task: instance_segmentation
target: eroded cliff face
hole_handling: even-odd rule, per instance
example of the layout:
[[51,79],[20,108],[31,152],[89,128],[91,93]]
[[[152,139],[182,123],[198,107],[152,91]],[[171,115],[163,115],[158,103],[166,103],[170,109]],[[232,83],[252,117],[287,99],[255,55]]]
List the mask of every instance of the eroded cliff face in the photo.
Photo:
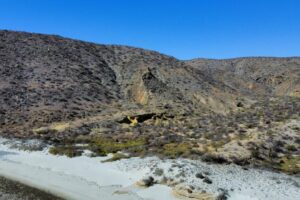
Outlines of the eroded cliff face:
[[148,92],[145,87],[144,84],[144,82],[140,80],[139,83],[132,87],[132,97],[134,101],[135,102],[142,105],[146,105],[148,102],[149,97]]

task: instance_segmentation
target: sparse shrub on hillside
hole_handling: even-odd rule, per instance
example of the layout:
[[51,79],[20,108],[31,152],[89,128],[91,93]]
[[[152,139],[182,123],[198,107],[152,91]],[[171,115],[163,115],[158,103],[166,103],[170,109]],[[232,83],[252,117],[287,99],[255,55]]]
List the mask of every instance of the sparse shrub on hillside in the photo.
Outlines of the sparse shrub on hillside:
[[153,173],[154,175],[158,176],[162,176],[164,174],[164,170],[160,168],[156,168]]
[[102,161],[103,162],[111,162],[123,159],[128,159],[129,157],[129,156],[122,153],[114,153],[112,157],[106,160]]
[[297,151],[297,147],[294,145],[287,145],[286,148],[288,151]]
[[57,147],[52,147],[49,149],[49,153],[55,155],[66,155],[66,156],[71,158],[73,157],[80,156],[82,152],[83,151],[78,150],[73,146],[61,146]]
[[291,158],[287,157],[283,157],[282,160],[280,167],[281,170],[287,173],[294,174],[300,173],[300,166],[299,168],[300,159],[299,157]]
[[96,153],[99,153],[99,155],[106,155],[109,153],[116,153],[119,151],[125,151],[125,150],[130,152],[130,151],[134,152],[138,151],[142,151],[145,144],[146,144],[146,140],[143,138],[137,139],[133,139],[121,141],[115,140],[113,138],[97,137],[93,139],[92,140],[90,146],[95,151],[96,149]]
[[176,158],[184,154],[189,154],[191,150],[191,146],[187,143],[178,143],[180,144],[174,143],[168,143],[170,144],[165,144],[163,147],[163,155],[164,155],[170,158]]

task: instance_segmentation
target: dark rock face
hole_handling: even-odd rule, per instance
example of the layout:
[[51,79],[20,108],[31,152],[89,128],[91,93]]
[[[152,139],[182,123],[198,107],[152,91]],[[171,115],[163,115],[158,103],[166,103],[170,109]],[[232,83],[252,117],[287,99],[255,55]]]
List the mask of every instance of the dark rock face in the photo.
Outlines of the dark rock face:
[[[296,173],[300,171],[297,164],[300,159],[299,111],[300,107],[300,58],[246,58],[222,60],[197,59],[189,61],[184,61],[152,51],[124,46],[108,45],[101,45],[64,38],[58,36],[6,31],[0,31],[0,135],[10,137],[39,138],[59,144],[62,149],[64,144],[91,143],[94,151],[106,150],[101,153],[109,153],[106,147],[112,145],[112,151],[122,148],[136,155],[153,153],[174,158],[178,156],[198,158],[199,156],[208,161],[224,163],[228,163],[265,165]],[[278,141],[285,141],[281,146]]]

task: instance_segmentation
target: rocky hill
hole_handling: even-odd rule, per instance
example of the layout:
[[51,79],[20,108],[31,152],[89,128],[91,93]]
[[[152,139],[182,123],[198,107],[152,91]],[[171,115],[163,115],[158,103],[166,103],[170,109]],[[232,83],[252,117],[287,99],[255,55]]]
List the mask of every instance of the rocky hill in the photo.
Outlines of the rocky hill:
[[[225,85],[214,81],[200,71],[174,58],[163,55],[156,52],[141,49],[122,46],[116,46],[100,45],[67,39],[58,36],[42,35],[18,32],[0,31],[1,84],[1,108],[0,113],[6,117],[1,119],[2,128],[11,124],[10,128],[19,126],[23,127],[27,125],[35,127],[45,123],[95,115],[110,110],[106,107],[111,107],[126,111],[134,109],[147,109],[151,112],[156,112],[156,108],[161,110],[165,107],[169,109],[175,108],[176,112],[187,112],[201,110],[208,110],[206,104],[212,104],[211,110],[220,111],[215,107],[220,107],[226,96],[231,99],[227,103],[232,104],[235,92]],[[222,111],[227,109],[228,105],[223,106]]]
[[235,162],[241,164],[254,164],[266,166],[274,166],[278,169],[291,172],[298,172],[300,136],[299,112],[300,108],[300,58],[246,58],[223,60],[196,59],[189,61],[184,61],[152,51],[132,47],[111,45],[101,45],[63,38],[58,36],[6,31],[0,31],[0,135],[8,137],[30,137],[41,138],[57,145],[58,149],[53,149],[53,153],[66,153],[71,156],[78,155],[83,150],[72,145],[79,143],[84,143],[97,154],[103,154],[124,150],[134,155],[156,154],[171,157],[183,156],[190,157],[200,157],[208,161],[227,162]]
[[265,97],[266,96],[289,96],[300,97],[300,57],[282,58],[278,58],[258,57],[256,58],[245,58],[222,60],[195,59],[187,62],[186,63],[198,69],[211,78],[215,80],[221,81],[227,86],[239,91],[244,95],[251,96],[256,95]]

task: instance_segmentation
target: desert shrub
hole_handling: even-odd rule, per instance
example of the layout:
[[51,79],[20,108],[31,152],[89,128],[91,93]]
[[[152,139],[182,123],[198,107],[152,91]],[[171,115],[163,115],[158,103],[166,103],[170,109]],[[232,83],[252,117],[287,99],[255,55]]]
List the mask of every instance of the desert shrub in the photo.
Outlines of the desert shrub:
[[218,141],[214,141],[211,143],[212,147],[214,147],[216,150],[223,147],[226,143],[226,141],[222,140]]
[[250,122],[245,126],[250,129],[251,129],[256,127],[256,123],[254,122],[250,123]]
[[170,158],[175,158],[184,154],[189,154],[191,150],[191,146],[187,143],[178,143],[180,144],[174,143],[168,143],[163,146],[163,155],[164,155]]
[[229,162],[224,158],[221,156],[213,154],[208,153],[206,154],[202,157],[203,162],[204,161],[207,162],[211,162],[221,164]]
[[82,152],[83,151],[78,150],[73,146],[61,146],[57,147],[52,147],[49,149],[49,153],[55,155],[66,155],[66,156],[71,158],[73,157],[80,156]]
[[252,149],[251,150],[251,154],[252,158],[259,158],[260,160],[260,153],[258,149],[259,148],[254,148]]
[[146,142],[145,138],[140,138],[128,140],[121,141],[115,140],[112,138],[98,137],[93,139],[90,145],[91,149],[100,155],[106,155],[109,153],[118,153],[116,152],[121,151],[128,150],[129,152],[133,152],[142,151],[144,146],[146,143]]
[[156,168],[154,172],[152,173],[157,176],[162,176],[164,174],[164,170],[160,168]]
[[282,161],[280,168],[281,170],[287,173],[296,174],[296,173],[300,173],[299,160],[300,162],[299,157],[295,158],[292,158],[284,157],[283,156]]
[[123,159],[125,159],[129,158],[129,156],[122,153],[116,153],[114,154],[113,154],[112,158],[110,158],[106,160],[102,161],[103,162],[111,162]]
[[297,149],[295,145],[287,145],[286,148],[288,151],[297,151]]
[[269,136],[270,136],[274,135],[274,131],[273,130],[269,130],[265,133]]

